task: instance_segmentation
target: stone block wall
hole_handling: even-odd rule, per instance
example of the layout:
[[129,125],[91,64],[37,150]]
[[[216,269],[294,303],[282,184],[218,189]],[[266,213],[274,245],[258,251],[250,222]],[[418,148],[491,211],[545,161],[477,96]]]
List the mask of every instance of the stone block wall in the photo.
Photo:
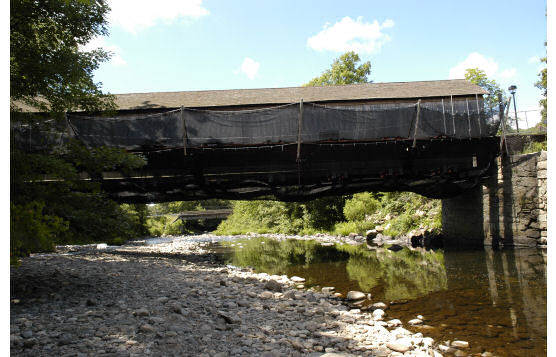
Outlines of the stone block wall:
[[547,155],[546,151],[536,153],[498,158],[498,175],[492,177],[483,188],[483,201],[484,239],[485,245],[526,246],[546,245],[547,231],[547,221],[546,217],[547,205],[546,194],[547,190],[546,179]]

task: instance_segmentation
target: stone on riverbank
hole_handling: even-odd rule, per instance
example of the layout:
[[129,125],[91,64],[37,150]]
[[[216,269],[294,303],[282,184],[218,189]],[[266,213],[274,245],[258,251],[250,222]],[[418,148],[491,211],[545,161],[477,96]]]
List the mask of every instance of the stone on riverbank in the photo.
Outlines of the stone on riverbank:
[[281,292],[283,288],[281,284],[276,281],[271,279],[272,280],[268,280],[264,287],[267,290],[278,292]]
[[359,291],[348,291],[346,298],[349,301],[353,301],[362,300],[366,298],[366,294],[363,293]]
[[466,341],[460,341],[456,340],[451,343],[451,346],[457,348],[467,348],[469,347],[469,343]]
[[[328,353],[342,355],[374,356],[394,354],[386,345],[404,337],[414,341],[413,354],[420,355],[427,353],[427,348],[416,343],[425,339],[419,334],[395,337],[384,327],[389,325],[359,308],[347,309],[345,301],[320,291],[296,290],[287,277],[254,272],[250,269],[220,266],[207,249],[207,243],[191,239],[156,245],[127,245],[98,252],[86,252],[75,255],[55,255],[24,258],[22,264],[11,271],[12,300],[19,300],[18,304],[10,304],[10,343],[12,355],[46,355],[67,356],[74,355],[155,356],[178,355],[215,356],[251,355],[264,356],[295,356]],[[95,302],[94,308],[84,303],[88,299]],[[265,289],[269,287],[280,285],[280,291]],[[360,292],[359,299],[368,297]]]

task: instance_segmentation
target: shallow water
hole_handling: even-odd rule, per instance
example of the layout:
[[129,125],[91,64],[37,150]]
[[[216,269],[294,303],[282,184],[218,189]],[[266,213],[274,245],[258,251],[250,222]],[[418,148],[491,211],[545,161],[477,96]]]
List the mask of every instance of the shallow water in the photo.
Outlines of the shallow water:
[[464,340],[470,343],[469,353],[488,351],[501,356],[546,356],[547,332],[546,250],[536,249],[524,249],[495,251],[491,249],[455,252],[433,251],[413,251],[406,248],[395,253],[384,249],[371,250],[365,245],[358,246],[342,245],[324,246],[315,241],[288,240],[279,241],[263,238],[252,238],[212,244],[212,248],[222,254],[225,263],[237,266],[251,266],[258,272],[292,276],[297,275],[306,279],[305,287],[317,287],[334,286],[337,292],[345,294],[351,289],[371,293],[373,302],[381,301],[390,305],[387,311],[388,318],[399,318],[407,327],[407,321],[423,314],[425,327],[410,327],[414,331],[419,331],[441,343],[445,341]]

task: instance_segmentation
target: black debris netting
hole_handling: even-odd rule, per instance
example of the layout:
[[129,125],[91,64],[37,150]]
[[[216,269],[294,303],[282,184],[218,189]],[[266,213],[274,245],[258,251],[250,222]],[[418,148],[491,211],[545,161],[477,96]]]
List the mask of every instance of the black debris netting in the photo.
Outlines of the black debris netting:
[[292,143],[297,141],[299,104],[289,104],[284,106],[254,110],[232,111],[212,111],[188,109],[184,109],[184,118],[187,130],[187,146],[194,147],[208,145],[214,146],[223,145],[249,145]]
[[400,139],[427,139],[444,137],[457,138],[475,138],[495,135],[499,125],[498,121],[486,117],[482,100],[452,100],[431,102],[390,104],[372,104],[341,106],[328,106],[312,103],[295,103],[263,109],[230,111],[200,110],[185,108],[152,115],[129,114],[125,117],[106,118],[81,116],[77,114],[68,115],[68,122],[75,137],[89,147],[107,146],[133,150],[150,150],[180,148],[184,146],[184,135],[187,148],[204,147],[266,145],[296,143],[313,143],[333,141],[370,141]]
[[364,107],[330,107],[308,103],[303,105],[302,134],[302,142],[309,143],[323,141],[359,141],[407,138],[411,135],[412,123],[416,115],[416,108],[414,104],[387,108],[383,105],[375,107],[370,110]]
[[144,116],[130,116],[123,118],[116,117],[112,118],[77,116],[79,115],[68,116],[68,122],[76,138],[82,142],[88,147],[97,147],[101,146],[116,147],[131,150],[139,150],[176,148],[183,147],[184,124],[178,109],[164,113]]

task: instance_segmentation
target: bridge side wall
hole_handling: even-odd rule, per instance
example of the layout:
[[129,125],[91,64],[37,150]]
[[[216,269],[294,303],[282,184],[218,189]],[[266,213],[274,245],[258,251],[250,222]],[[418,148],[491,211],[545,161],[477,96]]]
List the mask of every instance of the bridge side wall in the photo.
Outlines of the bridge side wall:
[[498,160],[498,175],[492,178],[484,188],[483,208],[485,245],[526,246],[546,245],[547,239],[547,200],[546,196],[547,190],[547,151],[537,153],[507,157]]

